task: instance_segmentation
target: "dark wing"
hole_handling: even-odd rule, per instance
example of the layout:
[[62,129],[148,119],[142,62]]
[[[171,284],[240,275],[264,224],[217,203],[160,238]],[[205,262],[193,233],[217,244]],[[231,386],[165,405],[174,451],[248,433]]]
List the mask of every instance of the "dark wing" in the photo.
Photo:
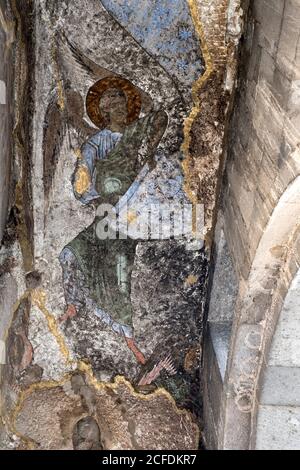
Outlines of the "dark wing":
[[43,175],[44,193],[46,204],[49,199],[49,195],[52,185],[61,149],[66,131],[66,125],[64,117],[64,113],[59,102],[59,98],[58,93],[55,93],[48,106],[45,116],[43,138],[43,153],[44,157],[43,166]]
[[69,41],[67,37],[61,33],[57,35],[56,39],[58,50],[58,56],[60,64],[67,73],[70,81],[74,76],[77,84],[84,84],[89,81],[95,82],[97,80],[115,75],[108,70],[100,66],[86,56],[76,45]]
[[101,70],[88,61],[84,62],[78,50],[63,37],[57,36],[56,40],[57,50],[56,58],[60,76],[58,82],[59,84],[53,94],[47,108],[44,122],[43,145],[43,153],[44,157],[43,168],[43,179],[45,200],[46,208],[48,205],[49,197],[65,137],[69,134],[70,129],[73,128],[77,137],[78,147],[98,130],[90,125],[84,118],[85,114],[84,100],[80,93],[76,88],[82,88],[84,84],[95,81],[99,76]]
[[[44,157],[43,168],[43,176],[44,192],[46,207],[53,182],[65,137],[69,134],[70,127],[76,131],[78,144],[77,148],[81,146],[90,136],[96,132],[96,129],[89,125],[84,119],[84,103],[80,94],[76,91],[69,88],[63,91],[63,105],[61,102],[62,97],[56,91],[48,106],[45,117],[43,139],[43,153]],[[70,139],[70,148],[72,146]]]
[[[61,32],[56,38],[59,65],[63,75],[63,79],[65,83],[69,82],[72,89],[85,89],[87,84],[93,85],[98,80],[108,77],[115,76],[113,77],[120,76],[103,67],[102,67],[86,56],[77,45],[68,40]],[[142,98],[142,112],[146,114],[152,110],[153,104],[152,98],[140,88],[136,87]]]

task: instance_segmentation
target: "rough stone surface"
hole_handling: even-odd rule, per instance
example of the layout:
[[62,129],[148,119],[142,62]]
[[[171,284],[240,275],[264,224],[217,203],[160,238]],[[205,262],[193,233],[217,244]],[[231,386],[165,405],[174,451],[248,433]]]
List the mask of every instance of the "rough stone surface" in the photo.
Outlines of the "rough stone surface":
[[[119,379],[113,387],[103,385],[97,389],[91,386],[86,386],[83,378],[75,385],[74,380],[68,381],[62,386],[45,387],[34,390],[25,398],[16,417],[15,425],[17,434],[25,437],[35,449],[53,450],[58,449],[73,450],[72,438],[74,427],[84,418],[91,416],[98,424],[100,431],[100,443],[105,449],[118,450],[153,450],[170,449],[195,450],[198,446],[198,438],[197,425],[193,423],[191,416],[184,412],[178,413],[174,405],[163,392],[152,395],[146,395],[143,400],[137,395],[133,394],[129,384]],[[92,449],[93,441],[86,443]],[[89,441],[88,435],[84,441]]]
[[[216,250],[213,282],[212,284],[208,317],[210,322],[231,322],[233,318],[238,287],[238,284],[232,261],[232,258],[225,239],[223,230],[221,228],[219,234],[219,239],[216,238],[217,245]],[[218,226],[217,228],[216,235],[218,232]]]
[[284,406],[276,407],[278,406],[261,406],[258,417],[258,424],[259,434],[257,435],[256,448],[258,450],[299,450],[300,414],[300,407],[291,407],[291,408]]
[[14,39],[14,32],[15,26],[12,20],[12,15],[9,4],[6,0],[2,0],[0,4],[0,54],[1,58],[0,69],[0,140],[1,144],[0,169],[0,199],[1,203],[0,212],[0,240],[2,240],[4,230],[7,219],[7,215],[10,188],[12,137],[13,109],[12,104],[13,90],[12,86],[13,82],[13,71],[12,60],[13,56],[12,52]]
[[[190,137],[184,142],[184,152],[186,157],[184,165],[186,179],[185,184],[186,191],[193,202],[199,202],[205,205],[205,233],[207,241],[212,242],[212,232],[215,226],[217,211],[217,201],[219,189],[218,176],[223,171],[224,157],[223,140],[227,123],[228,111],[231,107],[231,93],[235,84],[237,51],[236,47],[242,31],[242,18],[241,1],[213,0],[197,0],[197,2],[190,1],[194,14],[197,15],[195,2],[199,7],[198,20],[204,47],[204,57],[206,64],[206,72],[203,80],[199,80],[194,87],[196,105],[193,110],[195,118],[186,122],[186,130],[190,131]],[[215,24],[219,24],[216,30]]]
[[218,448],[219,436],[219,425],[221,417],[222,397],[222,379],[218,362],[212,340],[211,333],[211,328],[208,327],[204,340],[202,373],[204,378],[202,381],[203,409],[203,414],[204,430],[203,437],[206,449],[214,449]]
[[209,327],[211,339],[216,356],[217,361],[222,379],[224,381],[226,370],[228,355],[229,351],[230,341],[232,326],[232,322],[222,322],[218,323],[214,322],[209,322]]
[[[209,449],[215,449],[220,445],[220,441],[223,423],[222,422],[223,404],[222,395],[223,385],[225,378],[231,338],[232,327],[238,284],[231,257],[224,235],[223,226],[224,222],[220,212],[215,234],[215,251],[213,259],[213,279],[211,283],[211,290],[208,311],[208,322],[206,332],[204,339],[204,350],[203,385],[204,393],[203,400],[205,429],[204,436],[206,444]],[[211,373],[216,370],[219,372]],[[213,386],[211,381],[214,380]]]
[[300,396],[299,392],[300,386],[300,369],[296,367],[277,367],[268,365],[267,369],[265,372],[264,382],[260,398],[261,405],[297,406],[300,406]]

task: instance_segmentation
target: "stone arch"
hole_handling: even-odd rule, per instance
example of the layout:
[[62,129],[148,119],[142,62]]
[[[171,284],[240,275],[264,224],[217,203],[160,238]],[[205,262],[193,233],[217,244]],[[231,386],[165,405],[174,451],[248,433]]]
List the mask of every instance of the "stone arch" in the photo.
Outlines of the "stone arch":
[[222,447],[229,448],[251,449],[255,447],[257,412],[263,374],[269,353],[272,339],[284,301],[300,264],[300,175],[286,188],[271,216],[262,236],[255,255],[248,279],[241,282],[235,311],[232,337],[225,381],[224,430]]
[[299,268],[290,286],[281,311],[273,338],[269,355],[263,376],[262,385],[259,398],[256,433],[255,450],[272,450],[276,449],[293,450],[299,449],[300,433],[300,396],[299,392],[300,382],[300,301],[299,297],[300,283],[300,270]]

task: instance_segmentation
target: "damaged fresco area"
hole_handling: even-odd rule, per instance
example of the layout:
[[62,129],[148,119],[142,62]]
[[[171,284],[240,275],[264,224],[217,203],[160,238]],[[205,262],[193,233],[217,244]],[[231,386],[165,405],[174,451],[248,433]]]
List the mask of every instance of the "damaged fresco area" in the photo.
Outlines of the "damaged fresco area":
[[173,449],[193,449],[197,446],[198,432],[196,424],[192,422],[189,414],[176,408],[175,403],[171,403],[169,397],[161,391],[151,395],[141,397],[135,393],[130,384],[120,377],[111,385],[95,386],[89,382],[85,375],[81,373],[76,373],[61,385],[47,384],[33,388],[30,394],[24,395],[22,407],[17,415],[16,426],[19,432],[26,436],[27,446],[32,449],[39,449],[52,450],[58,449],[67,450],[101,450],[105,449],[116,450],[126,449],[130,450]]
[[[16,281],[18,298],[6,340],[7,363],[2,367],[3,399],[6,415],[2,420],[8,430],[4,447],[119,449],[197,448],[199,438],[196,424],[200,411],[199,369],[202,325],[207,279],[207,256],[203,241],[194,238],[193,230],[179,237],[152,240],[131,236],[142,217],[154,205],[175,204],[180,206],[191,203],[184,190],[184,179],[181,165],[183,158],[184,122],[193,108],[192,85],[205,69],[199,41],[187,2],[183,0],[140,1],[102,0],[50,2],[46,0],[26,1],[31,14],[26,16],[15,6],[19,36],[31,20],[32,42],[26,43],[16,59],[21,65],[28,61],[26,77],[20,77],[16,100],[30,88],[31,94],[32,121],[22,120],[21,103],[17,103],[19,128],[24,141],[15,143],[18,190],[11,224],[22,227],[18,242],[13,240],[1,251],[1,263],[10,257],[16,260],[9,273]],[[103,204],[109,204],[121,215],[126,204],[129,235],[125,240],[119,228],[112,238],[100,239],[98,229],[104,219],[108,231],[116,228],[107,221],[107,213],[98,213]],[[25,265],[25,283],[21,278],[20,251]]]

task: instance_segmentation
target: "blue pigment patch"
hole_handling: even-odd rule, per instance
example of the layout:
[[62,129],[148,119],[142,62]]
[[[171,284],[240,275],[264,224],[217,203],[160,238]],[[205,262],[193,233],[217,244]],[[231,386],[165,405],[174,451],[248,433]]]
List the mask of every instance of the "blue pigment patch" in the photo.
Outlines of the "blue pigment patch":
[[204,71],[203,60],[201,55],[200,44],[199,40],[196,35],[188,4],[186,0],[100,0],[105,9],[132,35],[137,42],[153,56],[157,59],[160,64],[167,70],[169,74],[178,79],[182,84],[191,85]]

